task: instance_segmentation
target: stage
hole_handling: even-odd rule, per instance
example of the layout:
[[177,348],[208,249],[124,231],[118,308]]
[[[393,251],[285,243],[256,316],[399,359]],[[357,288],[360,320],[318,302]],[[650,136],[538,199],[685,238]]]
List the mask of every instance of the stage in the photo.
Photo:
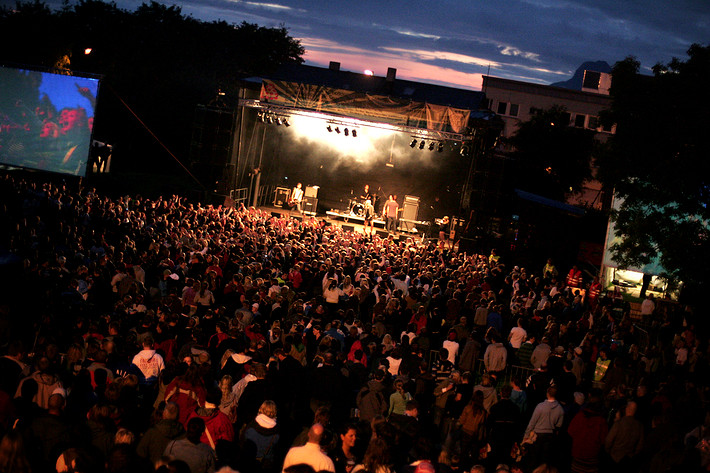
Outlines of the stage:
[[[362,233],[365,231],[364,222],[364,217],[357,215],[345,210],[339,210],[333,209],[326,211],[325,216],[311,212],[305,212],[301,215],[295,210],[290,210],[287,208],[272,206],[263,206],[259,209],[269,212],[274,216],[279,217],[290,217],[300,219],[305,218],[314,217],[320,220],[324,220],[330,224],[339,226],[345,231],[352,231]],[[398,224],[398,228],[394,235],[420,236],[427,233],[429,222],[399,219]],[[380,236],[387,236],[385,229],[386,222],[378,217],[373,220],[373,225],[375,229]]]

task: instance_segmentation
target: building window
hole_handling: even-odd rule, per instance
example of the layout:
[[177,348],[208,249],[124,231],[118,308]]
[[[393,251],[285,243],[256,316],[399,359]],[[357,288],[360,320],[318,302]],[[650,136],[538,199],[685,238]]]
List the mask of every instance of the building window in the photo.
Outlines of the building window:
[[571,114],[568,112],[563,112],[562,114],[564,126],[568,126],[571,122]]
[[586,116],[581,114],[577,114],[575,117],[574,127],[584,128],[585,120]]
[[600,85],[601,77],[601,73],[599,72],[585,70],[583,79],[583,83],[582,87],[587,89],[591,89],[598,90]]
[[517,117],[519,112],[519,105],[517,104],[511,104],[513,103],[510,104],[509,115],[512,116]]
[[599,121],[598,117],[594,116],[590,116],[589,118],[587,127],[590,129],[594,129],[596,130],[599,126]]
[[508,103],[506,102],[499,102],[498,104],[497,113],[500,115],[505,115],[507,110],[507,107]]
[[613,131],[613,125],[607,124],[605,124],[602,128],[604,132],[612,133]]

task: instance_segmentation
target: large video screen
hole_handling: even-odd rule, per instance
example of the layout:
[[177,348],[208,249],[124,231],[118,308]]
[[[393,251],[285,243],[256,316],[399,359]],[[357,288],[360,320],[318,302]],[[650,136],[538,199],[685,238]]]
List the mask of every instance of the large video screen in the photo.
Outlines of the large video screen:
[[0,164],[81,176],[85,176],[90,147],[93,122],[99,83],[98,79],[4,67],[0,67]]

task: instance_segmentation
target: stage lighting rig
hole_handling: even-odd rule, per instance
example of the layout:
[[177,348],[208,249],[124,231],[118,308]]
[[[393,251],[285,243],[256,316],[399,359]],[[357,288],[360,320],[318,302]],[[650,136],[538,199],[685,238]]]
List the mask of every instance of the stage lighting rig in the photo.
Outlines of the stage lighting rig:
[[353,138],[357,138],[357,129],[352,129],[351,132],[351,134]]
[[430,142],[428,148],[429,151],[433,151],[436,145],[435,142]]
[[439,153],[443,152],[444,148],[444,144],[443,142],[439,142],[437,149],[437,150]]
[[328,132],[332,132],[333,130],[332,126],[329,123],[326,128]]
[[422,150],[425,148],[425,142],[423,139],[419,144],[419,149]]
[[348,128],[344,128],[344,130],[343,131],[345,136],[349,136],[349,130]]
[[409,146],[412,148],[415,148],[417,144],[417,140],[415,139],[414,139],[410,142]]

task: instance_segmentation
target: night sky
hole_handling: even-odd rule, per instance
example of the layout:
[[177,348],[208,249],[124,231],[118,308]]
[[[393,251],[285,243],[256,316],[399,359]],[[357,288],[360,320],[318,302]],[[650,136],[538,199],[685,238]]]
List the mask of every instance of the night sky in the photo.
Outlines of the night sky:
[[[710,2],[703,0],[597,0],[593,2],[578,0],[473,1],[467,0],[362,0],[345,2],[341,0],[277,0],[263,1],[221,0],[191,0],[161,3],[180,6],[183,13],[204,20],[220,19],[232,23],[250,22],[265,26],[283,26],[306,47],[306,64],[325,66],[331,61],[339,61],[343,70],[361,72],[368,69],[383,77],[389,67],[397,68],[397,77],[465,88],[481,89],[481,74],[489,73],[494,76],[547,84],[568,79],[582,62],[602,60],[612,65],[630,55],[641,61],[643,70],[649,72],[654,63],[670,61],[674,57],[685,58],[688,47],[694,43],[707,44],[710,34]],[[142,2],[137,0],[116,0],[118,7],[133,10]],[[59,0],[51,0],[49,5],[60,4]]]

